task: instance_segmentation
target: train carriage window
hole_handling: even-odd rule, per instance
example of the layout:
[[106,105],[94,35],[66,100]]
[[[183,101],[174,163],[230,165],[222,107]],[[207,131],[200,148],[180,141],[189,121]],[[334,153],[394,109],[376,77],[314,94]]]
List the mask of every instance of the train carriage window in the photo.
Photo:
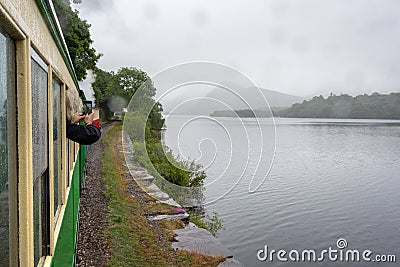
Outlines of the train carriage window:
[[9,216],[9,183],[11,178],[9,168],[10,170],[12,158],[10,156],[12,152],[15,148],[10,147],[9,140],[16,133],[11,132],[13,127],[8,126],[9,123],[7,119],[11,117],[14,107],[12,99],[13,91],[15,88],[14,80],[15,68],[15,55],[14,42],[3,33],[0,28],[0,249],[0,266],[9,266],[9,225],[10,221]]
[[34,197],[33,201],[34,223],[34,258],[35,266],[38,264],[41,258],[49,253],[49,185],[48,162],[48,101],[47,97],[48,91],[48,81],[47,66],[33,50],[31,50],[32,55],[31,66],[32,109],[32,145],[33,153],[32,157],[33,163],[33,191]]
[[52,116],[53,120],[53,154],[54,184],[54,207],[55,217],[54,224],[56,224],[58,216],[57,217],[58,212],[59,200],[59,180],[61,176],[61,150],[62,152],[61,143],[61,128],[62,130],[61,123],[61,83],[53,78],[52,85],[53,108],[53,112]]

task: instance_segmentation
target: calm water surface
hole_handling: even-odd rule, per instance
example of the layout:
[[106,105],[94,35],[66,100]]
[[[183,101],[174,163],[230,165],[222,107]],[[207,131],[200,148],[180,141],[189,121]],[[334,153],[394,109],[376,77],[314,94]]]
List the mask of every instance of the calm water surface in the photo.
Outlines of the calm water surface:
[[[305,119],[276,119],[276,149],[275,158],[268,176],[263,185],[253,194],[248,194],[248,185],[252,175],[252,171],[245,171],[238,185],[224,197],[205,207],[208,213],[217,212],[224,222],[225,230],[219,232],[219,240],[234,252],[236,258],[247,266],[366,266],[366,262],[358,263],[330,262],[326,259],[323,263],[280,263],[275,258],[273,262],[257,260],[257,251],[268,245],[269,249],[299,250],[312,249],[319,251],[330,248],[337,249],[336,242],[339,238],[345,238],[347,242],[347,249],[371,250],[374,254],[395,254],[400,262],[400,121],[364,120]],[[166,122],[168,127],[165,136],[165,142],[178,155],[195,159],[207,166],[207,181],[210,182],[224,172],[231,156],[229,152],[230,145],[227,133],[238,131],[239,127],[245,127],[249,134],[249,144],[257,148],[259,140],[251,137],[258,127],[272,127],[268,122],[258,124],[252,119],[245,119],[243,126],[238,119],[224,118],[224,132],[211,121],[195,121],[182,127],[188,118],[181,116],[169,116]],[[245,151],[240,161],[248,160],[249,168],[256,168],[259,154]],[[207,186],[207,199],[227,190],[217,183]],[[230,162],[228,173],[238,175],[242,173],[241,162]],[[393,263],[380,263],[381,266],[397,266]],[[177,132],[182,129],[178,141]],[[367,266],[377,266],[372,263]]]

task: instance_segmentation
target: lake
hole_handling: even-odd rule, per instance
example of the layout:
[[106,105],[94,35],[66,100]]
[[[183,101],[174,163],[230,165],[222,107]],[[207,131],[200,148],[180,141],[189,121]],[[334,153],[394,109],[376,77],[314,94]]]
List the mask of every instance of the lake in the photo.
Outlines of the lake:
[[[321,251],[330,247],[339,251],[356,250],[360,251],[371,250],[373,255],[366,258],[374,260],[376,255],[395,255],[400,257],[400,121],[372,120],[302,119],[275,118],[275,140],[269,135],[269,140],[276,145],[275,154],[268,150],[272,144],[266,146],[265,158],[258,164],[261,154],[253,153],[260,144],[259,132],[265,126],[271,134],[271,119],[256,119],[217,118],[218,122],[205,118],[194,120],[188,116],[168,116],[166,122],[165,143],[180,157],[193,159],[207,167],[206,196],[210,203],[205,206],[207,213],[217,212],[224,223],[225,229],[219,232],[219,240],[234,253],[235,257],[246,266],[375,266],[376,262],[346,262],[339,260],[329,260],[327,255],[319,262],[303,262],[292,252],[293,259],[287,258],[291,250],[298,250],[300,255],[306,250],[314,250],[318,256]],[[253,193],[249,193],[249,183],[257,168],[262,168],[269,173],[263,184]],[[258,251],[261,260],[266,246],[269,251],[285,249],[287,262],[279,260],[275,254],[263,261],[259,260],[257,256]],[[241,131],[246,131],[247,139],[242,142],[230,137]],[[232,151],[232,142],[241,143],[244,152]],[[346,239],[347,246],[338,248],[337,239]],[[395,266],[395,263],[380,263],[384,266]],[[274,157],[271,169],[268,160]],[[253,177],[261,182],[263,177]],[[243,162],[248,162],[244,171]],[[256,149],[246,150],[249,146]],[[297,258],[301,262],[294,262]]]

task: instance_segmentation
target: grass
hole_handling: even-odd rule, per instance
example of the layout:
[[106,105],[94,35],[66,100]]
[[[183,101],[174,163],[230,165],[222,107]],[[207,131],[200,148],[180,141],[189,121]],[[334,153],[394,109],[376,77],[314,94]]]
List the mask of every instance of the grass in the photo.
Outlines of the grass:
[[121,143],[121,123],[115,123],[109,130],[108,134],[103,138],[104,148],[102,159],[102,165],[106,190],[105,194],[109,201],[107,218],[109,225],[106,235],[110,245],[111,258],[107,265],[120,267],[125,266],[129,267],[138,266],[216,266],[226,258],[222,257],[213,257],[193,252],[189,252],[181,250],[175,251],[171,248],[170,243],[173,239],[173,230],[184,227],[181,221],[165,221],[150,224],[143,213],[150,214],[172,213],[174,208],[168,205],[155,203],[154,201],[146,204],[141,204],[131,196],[127,189],[128,180],[124,179],[124,170],[122,164],[123,157],[117,146]]
[[195,224],[199,227],[204,229],[209,230],[209,228],[208,226],[201,216],[201,215],[194,212],[191,212],[190,215],[190,222],[194,223]]

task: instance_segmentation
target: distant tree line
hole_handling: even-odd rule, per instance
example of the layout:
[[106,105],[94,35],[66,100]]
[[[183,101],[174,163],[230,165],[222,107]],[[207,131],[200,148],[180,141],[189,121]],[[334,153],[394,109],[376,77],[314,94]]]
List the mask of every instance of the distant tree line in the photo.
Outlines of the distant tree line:
[[365,94],[354,97],[346,94],[337,95],[331,94],[327,99],[322,96],[314,96],[311,100],[306,100],[301,103],[298,103],[287,109],[275,112],[274,115],[279,117],[314,118],[338,118],[361,119],[400,119],[400,93],[393,93],[386,95],[384,94],[374,93],[370,95]]

